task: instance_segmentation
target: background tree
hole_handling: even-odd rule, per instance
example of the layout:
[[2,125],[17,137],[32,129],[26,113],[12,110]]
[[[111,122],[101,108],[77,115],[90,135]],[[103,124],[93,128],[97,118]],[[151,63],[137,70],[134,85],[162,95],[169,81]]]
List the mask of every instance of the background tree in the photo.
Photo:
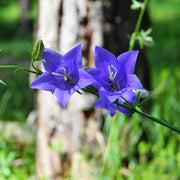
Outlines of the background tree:
[[32,22],[29,17],[28,14],[30,12],[31,4],[31,0],[20,0],[21,12],[21,21],[22,33],[23,35],[27,35],[32,29],[33,25],[32,27]]

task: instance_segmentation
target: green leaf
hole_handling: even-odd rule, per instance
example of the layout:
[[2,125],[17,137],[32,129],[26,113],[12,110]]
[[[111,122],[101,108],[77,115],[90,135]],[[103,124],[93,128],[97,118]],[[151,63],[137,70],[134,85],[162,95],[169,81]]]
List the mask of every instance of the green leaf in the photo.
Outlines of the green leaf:
[[4,81],[0,80],[0,83],[6,86],[7,85]]
[[87,70],[91,67],[88,66],[83,67],[84,70]]

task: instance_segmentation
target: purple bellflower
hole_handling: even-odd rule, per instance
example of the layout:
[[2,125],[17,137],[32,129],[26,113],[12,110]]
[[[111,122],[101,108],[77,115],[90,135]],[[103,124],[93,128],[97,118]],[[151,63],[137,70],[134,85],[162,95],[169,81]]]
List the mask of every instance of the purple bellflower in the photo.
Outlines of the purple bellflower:
[[66,106],[69,99],[75,92],[91,84],[95,81],[93,77],[85,71],[83,70],[82,61],[81,45],[78,45],[63,56],[54,51],[50,49],[45,48],[42,58],[45,60],[43,63],[45,71],[31,84],[31,88],[43,90],[48,91],[54,93],[62,107],[64,108]]
[[89,73],[96,79],[96,82],[92,84],[95,88],[99,89],[99,93],[100,99],[95,105],[97,107],[105,108],[105,109],[109,110],[111,115],[113,116],[114,115],[116,110],[118,110],[125,114],[130,114],[131,112],[130,110],[121,106],[117,106],[114,102],[118,100],[119,104],[123,104],[124,100],[121,97],[125,98],[127,101],[133,105],[137,97],[137,95],[134,91],[134,90],[143,89],[143,87],[140,81],[136,75],[132,73],[134,73],[135,66],[138,53],[138,51],[132,51],[126,52],[120,55],[116,58],[112,53],[108,51],[103,48],[96,46],[95,51],[95,62],[96,68],[89,69],[88,72]]

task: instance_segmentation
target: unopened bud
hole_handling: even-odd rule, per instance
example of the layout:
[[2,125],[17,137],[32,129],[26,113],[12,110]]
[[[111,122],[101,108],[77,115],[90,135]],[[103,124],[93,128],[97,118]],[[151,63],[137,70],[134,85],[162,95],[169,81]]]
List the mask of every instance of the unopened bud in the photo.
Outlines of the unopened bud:
[[143,30],[140,31],[137,37],[138,42],[139,40],[140,48],[143,48],[145,46],[149,47],[154,45],[154,41],[152,37],[151,38],[150,34],[152,30],[150,27],[149,29],[145,31]]
[[136,1],[137,0],[132,0],[132,2],[131,9],[134,10],[138,10],[144,7],[144,3]]
[[145,98],[149,96],[150,95],[149,91],[148,91],[145,89],[134,89],[133,92],[135,92],[138,96],[138,93],[140,98]]
[[36,41],[34,46],[33,49],[32,53],[32,57],[34,61],[42,59],[42,57],[44,50],[44,44],[42,40],[40,39]]

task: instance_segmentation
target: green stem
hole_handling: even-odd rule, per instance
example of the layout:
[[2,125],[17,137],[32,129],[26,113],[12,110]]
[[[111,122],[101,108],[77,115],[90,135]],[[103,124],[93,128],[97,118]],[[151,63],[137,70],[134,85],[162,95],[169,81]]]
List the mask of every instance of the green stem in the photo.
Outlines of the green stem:
[[135,109],[134,107],[134,112],[136,112],[145,117],[153,121],[166,127],[169,128],[174,131],[180,134],[180,129],[174,126],[169,124],[168,122],[160,120],[159,119],[154,117],[150,115],[145,113],[142,111],[137,107]]
[[141,115],[153,121],[166,127],[169,128],[174,131],[180,134],[180,128],[174,126],[165,121],[159,119],[148,114],[147,114],[140,110],[138,106],[135,107],[128,102],[125,98],[121,97],[121,98],[125,100],[125,102],[129,105],[121,104],[118,103],[118,105],[126,108],[132,111],[133,112],[139,113]]
[[103,180],[103,178],[106,168],[108,158],[109,152],[110,154],[110,149],[112,145],[113,138],[113,134],[116,122],[118,115],[117,111],[116,113],[111,120],[110,134],[109,135],[107,145],[104,156],[102,166],[100,177],[100,180]]
[[14,68],[18,70],[26,71],[27,72],[36,74],[40,75],[42,72],[37,71],[39,72],[35,71],[33,71],[29,69],[25,68],[15,65],[3,65],[5,66],[0,66],[0,68]]
[[91,86],[88,86],[84,88],[81,90],[85,90],[83,91],[96,95],[98,98],[99,96],[100,95],[96,92],[95,91]]
[[32,64],[33,69],[35,69],[38,74],[42,74],[42,70],[41,72],[38,68],[36,68],[34,64],[36,60],[32,59],[31,66]]
[[130,42],[129,45],[129,51],[133,50],[136,39],[140,28],[144,13],[148,2],[148,0],[145,0],[143,4],[145,5],[141,8],[141,9],[138,19],[135,29],[135,30],[131,36]]

